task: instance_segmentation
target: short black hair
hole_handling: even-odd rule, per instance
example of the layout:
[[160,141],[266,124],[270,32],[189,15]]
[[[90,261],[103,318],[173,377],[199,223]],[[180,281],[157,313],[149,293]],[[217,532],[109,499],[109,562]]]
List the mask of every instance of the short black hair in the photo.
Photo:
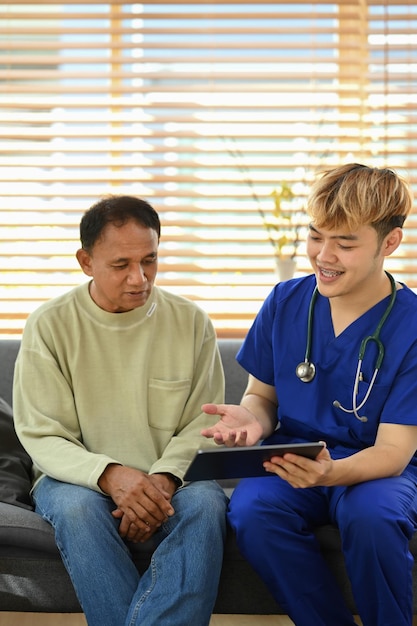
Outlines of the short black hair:
[[155,230],[159,242],[161,230],[160,220],[158,214],[148,202],[144,200],[133,196],[121,195],[111,195],[100,200],[90,207],[83,216],[80,223],[80,240],[83,249],[90,252],[101,235],[105,227],[111,223],[120,227],[132,219],[142,226]]

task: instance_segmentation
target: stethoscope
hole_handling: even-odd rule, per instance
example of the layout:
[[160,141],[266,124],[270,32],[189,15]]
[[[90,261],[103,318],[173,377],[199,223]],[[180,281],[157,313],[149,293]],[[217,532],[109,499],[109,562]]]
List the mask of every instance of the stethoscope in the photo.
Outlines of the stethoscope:
[[[357,419],[363,422],[367,421],[367,416],[359,416],[358,411],[362,409],[369,397],[371,392],[384,357],[384,347],[379,337],[381,330],[393,307],[396,297],[396,284],[392,275],[386,272],[391,284],[391,296],[387,307],[373,334],[364,338],[361,343],[358,358],[358,364],[355,377],[352,398],[352,409],[347,409],[342,406],[339,401],[335,400],[332,405],[347,413],[353,413]],[[304,361],[297,365],[295,373],[298,378],[303,382],[307,383],[312,381],[315,377],[316,369],[315,365],[311,361],[312,330],[314,310],[315,303],[318,295],[318,289],[316,285],[310,301],[308,316],[307,335],[307,341]],[[357,399],[359,383],[362,379],[362,374],[361,370],[362,364],[368,343],[372,341],[376,343],[378,350],[378,355],[376,360],[375,367],[367,392],[361,403],[357,406]]]

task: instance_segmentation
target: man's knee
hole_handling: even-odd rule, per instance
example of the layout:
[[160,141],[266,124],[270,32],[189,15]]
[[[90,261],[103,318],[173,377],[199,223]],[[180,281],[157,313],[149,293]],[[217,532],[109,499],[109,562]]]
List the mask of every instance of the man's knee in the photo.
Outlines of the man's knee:
[[173,505],[176,510],[176,506],[189,516],[194,516],[198,518],[203,518],[212,519],[214,523],[220,520],[225,522],[228,499],[223,490],[218,484],[213,481],[200,481],[192,483],[177,491],[173,499]]

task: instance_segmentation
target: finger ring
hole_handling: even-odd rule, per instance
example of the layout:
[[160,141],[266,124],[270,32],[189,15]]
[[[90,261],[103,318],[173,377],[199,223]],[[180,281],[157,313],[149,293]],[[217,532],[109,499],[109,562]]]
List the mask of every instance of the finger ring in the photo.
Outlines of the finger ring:
[[151,524],[147,521],[143,522],[149,527],[150,525]]

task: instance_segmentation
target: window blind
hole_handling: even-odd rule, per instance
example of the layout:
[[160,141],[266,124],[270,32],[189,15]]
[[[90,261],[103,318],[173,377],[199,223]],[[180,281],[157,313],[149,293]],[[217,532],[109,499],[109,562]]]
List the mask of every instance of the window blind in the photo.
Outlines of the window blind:
[[[338,2],[192,2],[188,1],[100,2],[13,1],[0,3],[0,337],[20,335],[28,314],[43,302],[86,280],[73,256],[79,246],[78,225],[84,211],[99,198],[110,193],[127,193],[147,198],[159,213],[162,223],[158,285],[197,301],[210,315],[220,336],[243,336],[277,278],[270,230],[264,225],[273,220],[274,196],[282,195],[284,208],[296,216],[298,245],[283,251],[295,258],[298,275],[310,271],[304,255],[305,219],[303,209],[308,188],[319,169],[351,161],[394,168],[417,188],[416,144],[417,8],[412,0],[342,0]],[[404,243],[386,265],[398,278],[417,288],[417,220],[414,214],[407,220]],[[283,225],[272,237],[287,236]]]

